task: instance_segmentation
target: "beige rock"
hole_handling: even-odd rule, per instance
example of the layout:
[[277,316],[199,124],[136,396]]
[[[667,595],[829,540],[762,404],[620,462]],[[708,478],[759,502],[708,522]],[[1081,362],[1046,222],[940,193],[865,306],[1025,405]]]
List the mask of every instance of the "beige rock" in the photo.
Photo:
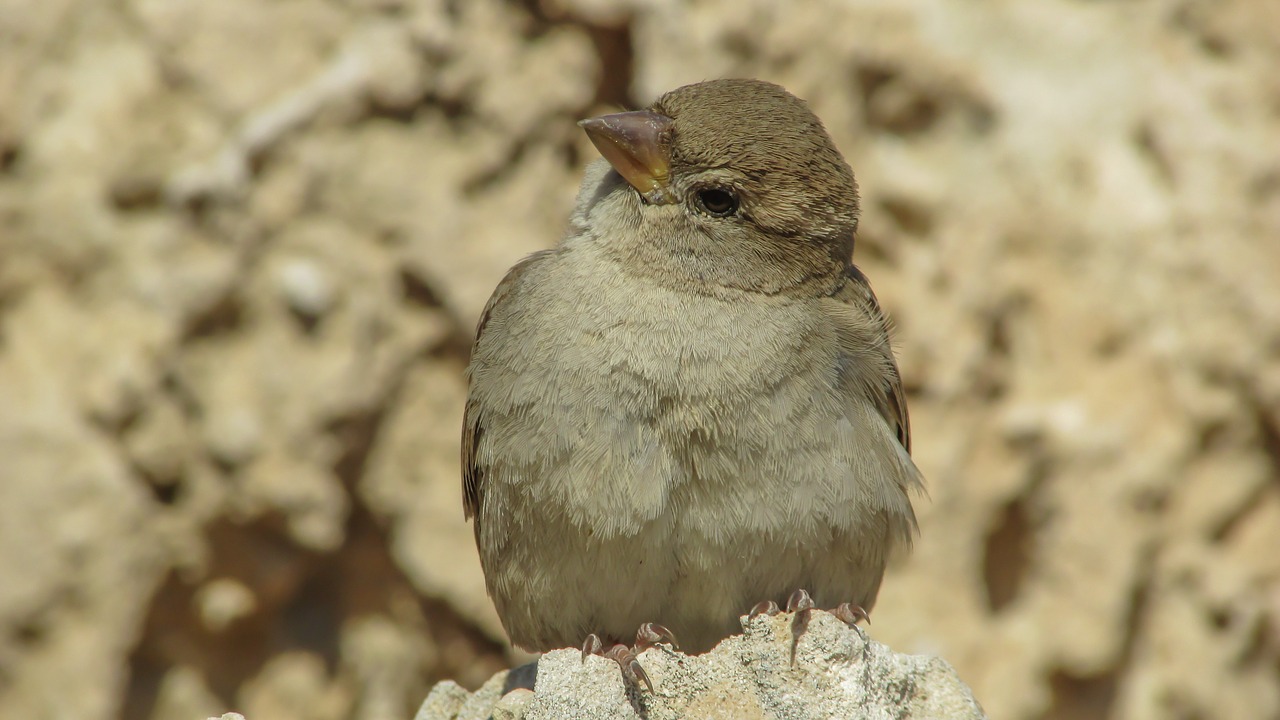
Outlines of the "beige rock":
[[212,632],[222,632],[232,623],[251,614],[255,608],[256,600],[251,589],[237,580],[226,578],[217,578],[205,584],[197,594],[195,601],[198,605],[198,611],[205,626]]
[[281,654],[271,660],[253,680],[242,690],[243,706],[247,717],[268,717],[283,720],[302,720],[312,718],[326,719],[343,717],[338,710],[341,704],[333,702],[334,689],[326,689],[329,681],[321,659],[312,654],[295,652]]
[[744,634],[728,638],[706,654],[691,657],[667,648],[650,649],[638,657],[655,688],[655,693],[626,685],[615,661],[595,656],[583,660],[579,651],[569,649],[550,652],[540,659],[535,691],[518,690],[498,699],[505,673],[501,673],[470,697],[459,694],[454,684],[445,682],[432,691],[415,720],[468,720],[490,716],[533,720],[567,718],[772,718],[794,720],[809,718],[914,718],[981,719],[987,716],[948,664],[936,658],[897,654],[824,612],[815,612],[792,657],[792,616],[760,617],[744,622]]
[[158,690],[155,707],[153,714],[163,717],[184,717],[197,718],[216,714],[225,706],[209,689],[198,671],[188,666],[176,666],[166,672]]

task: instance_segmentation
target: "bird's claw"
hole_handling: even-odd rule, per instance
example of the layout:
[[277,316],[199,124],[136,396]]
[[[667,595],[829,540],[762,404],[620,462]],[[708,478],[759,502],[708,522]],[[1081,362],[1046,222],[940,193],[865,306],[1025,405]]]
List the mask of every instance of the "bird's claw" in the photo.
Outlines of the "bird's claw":
[[871,621],[866,610],[860,606],[845,602],[841,604],[834,609],[830,611],[832,615],[841,620],[851,627],[856,627],[859,621],[864,622],[869,625]]
[[[794,666],[799,639],[808,627],[815,604],[808,592],[803,589],[798,589],[787,599],[786,612],[793,614],[792,625],[791,664]],[[871,623],[867,611],[860,606],[845,602],[828,612],[856,630],[859,621]],[[748,614],[748,621],[760,615],[774,616],[780,613],[779,605],[774,600],[765,600],[752,607]]]
[[649,692],[653,695],[654,689],[652,683],[643,668],[638,661],[636,654],[632,649],[623,644],[617,644],[602,654],[605,657],[614,660],[619,666],[625,678],[635,685],[642,681]]
[[772,616],[779,614],[781,610],[776,602],[772,600],[767,600],[759,603],[752,607],[748,614],[748,620],[753,619],[762,614]]
[[603,643],[596,634],[592,633],[585,639],[581,649],[581,659],[584,664],[589,655],[603,655]]
[[589,655],[596,655],[610,659],[618,664],[624,677],[633,684],[643,683],[650,693],[654,692],[652,682],[638,660],[638,655],[648,649],[655,647],[662,641],[679,648],[673,632],[664,626],[654,623],[645,623],[637,630],[634,647],[619,643],[606,650],[600,637],[593,633],[588,635],[581,648],[583,663]]
[[787,612],[793,613],[792,626],[791,664],[794,668],[799,639],[808,626],[814,604],[810,595],[806,590],[798,589],[789,597],[787,604]]
[[636,635],[634,650],[637,654],[654,647],[660,642],[665,642],[678,650],[679,644],[673,632],[664,626],[654,623],[644,623],[639,628]]

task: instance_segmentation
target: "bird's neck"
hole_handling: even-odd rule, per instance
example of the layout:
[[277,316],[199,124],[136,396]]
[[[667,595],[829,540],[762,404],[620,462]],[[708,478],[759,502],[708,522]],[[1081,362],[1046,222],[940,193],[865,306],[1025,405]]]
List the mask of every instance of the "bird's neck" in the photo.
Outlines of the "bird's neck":
[[645,232],[643,228],[631,228],[624,232],[614,232],[604,236],[581,238],[566,245],[615,264],[624,273],[675,289],[717,296],[732,296],[746,293],[779,296],[814,297],[830,295],[839,285],[849,261],[822,248],[791,242],[786,245],[743,247],[685,233],[661,236]]

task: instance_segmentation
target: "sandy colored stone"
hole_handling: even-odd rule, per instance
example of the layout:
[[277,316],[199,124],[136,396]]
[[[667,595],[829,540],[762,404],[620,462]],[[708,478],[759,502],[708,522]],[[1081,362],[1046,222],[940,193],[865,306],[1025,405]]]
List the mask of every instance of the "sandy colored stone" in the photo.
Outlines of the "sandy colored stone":
[[328,681],[323,663],[317,656],[301,653],[286,653],[273,658],[257,677],[241,691],[245,717],[269,717],[284,720],[302,720],[307,718],[336,719],[342,717],[341,704],[333,702],[336,688],[327,690]]
[[665,648],[651,649],[638,656],[656,691],[627,686],[615,661],[599,657],[582,658],[580,652],[571,649],[554,651],[541,657],[534,692],[517,691],[495,702],[489,684],[459,706],[453,685],[444,685],[431,693],[416,720],[461,720],[472,715],[483,697],[494,713],[534,720],[541,718],[724,718],[800,720],[804,718],[938,718],[979,720],[987,716],[949,665],[936,658],[898,654],[824,612],[817,612],[792,655],[792,619],[790,615],[763,616],[744,622],[744,635],[730,637],[702,656],[690,656]]

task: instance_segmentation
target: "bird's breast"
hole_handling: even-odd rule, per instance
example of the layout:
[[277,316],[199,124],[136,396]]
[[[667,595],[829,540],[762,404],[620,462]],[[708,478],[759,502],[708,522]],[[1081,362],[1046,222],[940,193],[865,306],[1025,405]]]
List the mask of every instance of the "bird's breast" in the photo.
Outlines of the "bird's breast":
[[566,338],[566,346],[584,350],[578,357],[567,357],[564,364],[606,386],[633,412],[696,431],[741,408],[763,401],[773,390],[816,360],[823,340],[821,330],[801,305],[768,299],[758,302],[735,302],[676,288],[638,284],[621,292],[605,291],[576,305],[579,321],[574,338]]
[[[475,357],[472,392],[488,420],[479,455],[505,477],[537,484],[542,497],[557,500],[541,506],[565,508],[571,525],[595,525],[595,533],[626,535],[657,521],[677,502],[683,512],[712,511],[715,506],[752,499],[771,507],[786,507],[778,474],[798,453],[811,454],[820,435],[842,420],[834,330],[824,325],[816,305],[766,296],[728,299],[631,278],[620,272],[587,271],[565,262],[525,288],[519,312],[496,312]],[[815,474],[835,476],[845,471],[834,454]],[[739,490],[727,495],[714,489],[735,482]],[[662,522],[679,523],[674,515]]]

